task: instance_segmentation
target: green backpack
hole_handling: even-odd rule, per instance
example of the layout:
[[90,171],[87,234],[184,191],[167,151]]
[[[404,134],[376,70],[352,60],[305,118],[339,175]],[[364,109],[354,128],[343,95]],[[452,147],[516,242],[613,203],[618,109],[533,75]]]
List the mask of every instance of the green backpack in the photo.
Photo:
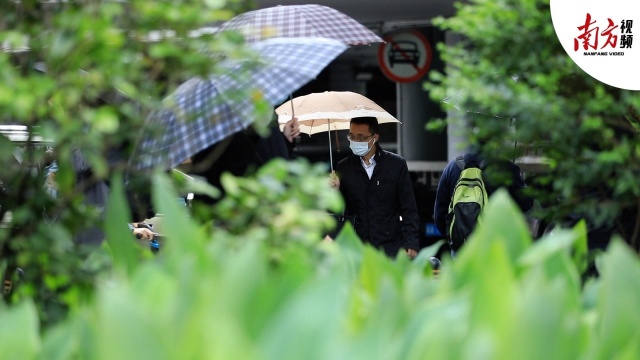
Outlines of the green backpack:
[[476,225],[480,220],[482,210],[488,201],[488,197],[484,182],[482,178],[482,168],[484,168],[484,162],[479,164],[475,161],[465,164],[463,157],[458,157],[455,162],[461,170],[460,176],[457,182],[452,195],[446,220],[446,235],[452,251],[458,251],[465,242],[474,229]]

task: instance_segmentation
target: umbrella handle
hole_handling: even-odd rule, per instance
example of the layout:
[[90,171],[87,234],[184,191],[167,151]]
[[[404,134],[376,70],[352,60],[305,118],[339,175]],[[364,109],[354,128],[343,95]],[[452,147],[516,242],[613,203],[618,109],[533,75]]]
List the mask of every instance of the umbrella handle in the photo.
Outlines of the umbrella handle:
[[[294,112],[294,108],[292,96],[292,94],[291,92],[289,97],[290,99],[292,113],[291,118],[293,119],[295,116]],[[301,137],[298,135],[293,139],[295,144],[299,144],[301,140]]]

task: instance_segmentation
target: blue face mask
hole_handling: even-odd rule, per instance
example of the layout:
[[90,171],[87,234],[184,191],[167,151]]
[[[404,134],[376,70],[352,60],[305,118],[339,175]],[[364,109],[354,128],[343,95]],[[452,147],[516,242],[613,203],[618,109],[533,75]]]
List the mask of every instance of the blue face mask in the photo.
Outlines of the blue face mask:
[[363,156],[367,154],[371,149],[370,145],[369,147],[369,142],[373,141],[375,142],[373,138],[371,140],[364,142],[358,142],[349,140],[350,142],[350,147],[353,153],[358,156]]

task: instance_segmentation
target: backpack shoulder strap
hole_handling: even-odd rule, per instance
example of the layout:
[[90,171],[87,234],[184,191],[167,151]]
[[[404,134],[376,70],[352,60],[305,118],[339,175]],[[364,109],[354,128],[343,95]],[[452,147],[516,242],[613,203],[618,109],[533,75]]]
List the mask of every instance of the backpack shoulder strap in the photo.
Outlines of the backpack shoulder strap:
[[465,162],[463,156],[459,156],[455,158],[455,160],[456,164],[461,171],[463,171],[465,168]]
[[466,169],[467,167],[472,168],[478,168],[484,171],[488,164],[486,159],[481,158],[477,155],[470,153],[468,153],[463,155],[456,158],[457,166],[462,170]]

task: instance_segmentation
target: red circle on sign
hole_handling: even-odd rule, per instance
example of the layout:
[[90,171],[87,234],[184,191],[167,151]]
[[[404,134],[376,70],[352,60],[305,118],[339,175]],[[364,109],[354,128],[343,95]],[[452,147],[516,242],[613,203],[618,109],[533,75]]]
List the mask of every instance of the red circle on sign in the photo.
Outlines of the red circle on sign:
[[[383,38],[385,42],[379,45],[377,57],[382,71],[389,79],[398,82],[413,82],[418,80],[424,76],[429,69],[432,59],[432,49],[430,43],[424,35],[418,31],[412,30],[387,35]],[[412,64],[416,70],[416,73],[409,76],[404,77],[394,73],[387,64],[386,60],[389,58],[394,58],[398,61],[408,63],[413,63],[415,59],[415,49],[407,48],[403,49],[401,45],[393,38],[400,35],[407,35],[415,37],[421,44],[424,48],[426,53],[426,60],[419,68],[416,64]],[[389,54],[387,54],[388,45],[392,48]]]

